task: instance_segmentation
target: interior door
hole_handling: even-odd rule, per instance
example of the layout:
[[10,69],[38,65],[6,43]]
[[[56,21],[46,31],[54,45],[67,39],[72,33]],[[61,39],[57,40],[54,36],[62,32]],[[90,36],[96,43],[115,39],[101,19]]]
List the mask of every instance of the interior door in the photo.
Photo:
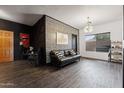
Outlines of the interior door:
[[13,54],[14,56],[13,51],[13,32],[4,30],[0,30],[0,62],[9,62],[13,61]]
[[76,51],[77,53],[77,35],[72,34],[72,49]]

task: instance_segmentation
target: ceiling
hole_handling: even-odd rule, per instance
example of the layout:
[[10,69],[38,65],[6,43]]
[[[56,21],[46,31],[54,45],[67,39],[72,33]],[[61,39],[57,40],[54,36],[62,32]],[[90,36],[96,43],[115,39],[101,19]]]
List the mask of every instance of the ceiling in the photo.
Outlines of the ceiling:
[[85,19],[89,16],[90,17],[92,22],[93,22],[93,25],[105,23],[112,21],[118,20],[123,18],[123,6],[119,5],[24,5],[26,6],[22,5],[21,6],[17,5],[10,5],[8,6],[4,5],[0,5],[0,17],[1,19],[5,19],[13,21],[20,23],[26,24],[31,26],[37,22],[44,14],[50,16],[63,22],[79,29],[86,25],[87,20]]

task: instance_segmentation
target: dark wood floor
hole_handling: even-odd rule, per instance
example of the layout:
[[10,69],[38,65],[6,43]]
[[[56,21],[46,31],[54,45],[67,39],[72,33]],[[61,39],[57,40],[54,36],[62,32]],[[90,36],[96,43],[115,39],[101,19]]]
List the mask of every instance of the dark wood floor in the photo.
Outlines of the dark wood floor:
[[114,87],[112,88],[118,87],[122,87],[122,68],[121,64],[112,63],[108,63],[103,61],[94,60],[82,59],[80,60],[82,61],[74,63],[64,67],[65,68],[60,69],[54,68],[56,67],[48,66],[35,67],[27,61],[16,61],[12,63],[1,63],[0,66],[0,87],[26,87],[49,88],[64,88],[62,87],[69,88],[91,88],[95,87],[100,88],[100,87],[105,88],[109,88]]

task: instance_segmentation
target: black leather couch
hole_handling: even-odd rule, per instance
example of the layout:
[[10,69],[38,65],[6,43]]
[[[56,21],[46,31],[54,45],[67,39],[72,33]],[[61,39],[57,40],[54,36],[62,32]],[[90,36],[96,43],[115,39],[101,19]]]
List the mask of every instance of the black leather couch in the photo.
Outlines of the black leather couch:
[[69,64],[73,62],[76,62],[76,60],[80,60],[80,56],[81,58],[80,54],[71,49],[67,49],[69,50],[52,50],[50,53],[51,63],[56,66],[61,67],[65,65]]

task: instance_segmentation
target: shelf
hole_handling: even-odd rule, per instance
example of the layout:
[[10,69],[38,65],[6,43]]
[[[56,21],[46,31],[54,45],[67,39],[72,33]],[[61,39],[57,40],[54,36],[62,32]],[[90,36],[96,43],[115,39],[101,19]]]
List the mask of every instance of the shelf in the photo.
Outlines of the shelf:
[[111,62],[122,63],[122,56],[123,58],[122,53],[122,42],[118,41],[113,41],[115,42],[111,42],[111,47],[109,59]]

